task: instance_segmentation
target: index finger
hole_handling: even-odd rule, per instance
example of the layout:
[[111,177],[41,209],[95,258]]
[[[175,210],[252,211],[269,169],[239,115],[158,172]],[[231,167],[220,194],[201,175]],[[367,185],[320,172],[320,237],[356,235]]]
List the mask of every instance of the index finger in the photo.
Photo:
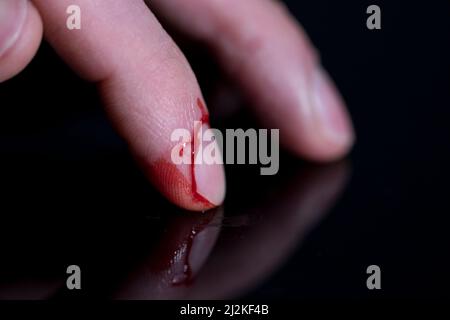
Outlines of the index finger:
[[142,0],[123,1],[119,0],[78,0],[77,4],[81,10],[81,30],[71,30],[66,27],[66,9],[74,2],[69,0],[33,0],[43,18],[46,38],[61,56],[83,78],[97,83],[105,102],[107,112],[121,136],[127,141],[132,152],[151,181],[169,200],[186,209],[202,211],[221,204],[225,193],[225,180],[222,164],[176,164],[172,161],[171,153],[175,143],[171,141],[171,134],[177,129],[185,129],[194,134],[194,122],[199,120],[204,128],[209,128],[204,113],[202,94],[194,74],[184,56]]

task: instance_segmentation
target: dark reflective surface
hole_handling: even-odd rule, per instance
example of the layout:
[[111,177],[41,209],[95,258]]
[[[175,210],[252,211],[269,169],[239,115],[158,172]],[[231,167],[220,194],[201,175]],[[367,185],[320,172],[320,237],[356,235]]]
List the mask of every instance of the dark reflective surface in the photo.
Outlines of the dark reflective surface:
[[[344,163],[322,168],[304,168],[300,169],[293,167],[289,177],[282,184],[278,183],[265,190],[268,197],[262,197],[254,203],[248,203],[252,209],[226,209],[227,205],[204,216],[177,217],[173,223],[168,226],[167,235],[154,255],[142,264],[125,283],[118,294],[120,298],[143,299],[218,299],[239,297],[263,281],[277,270],[300,244],[311,228],[316,225],[333,205],[345,184],[347,176],[347,167]],[[168,259],[170,263],[160,264]],[[186,269],[190,278],[186,279]],[[256,185],[249,184],[253,189]]]
[[[364,27],[364,11],[370,3],[350,4],[333,1],[301,2],[288,0],[289,6],[306,27],[322,54],[323,62],[335,79],[349,105],[356,127],[358,141],[349,161],[325,166],[314,166],[281,154],[280,174],[274,177],[260,177],[258,167],[227,166],[228,195],[224,207],[205,215],[189,214],[172,207],[153,190],[132,161],[125,146],[106,121],[93,87],[78,80],[55,56],[47,46],[42,47],[35,61],[17,78],[0,86],[0,246],[0,298],[48,298],[61,299],[106,297],[132,299],[198,298],[423,297],[449,297],[449,220],[448,183],[450,176],[450,93],[449,2],[438,0],[427,6],[409,1],[383,2],[383,32],[369,33]],[[212,125],[221,128],[255,127],[252,116],[238,107],[243,103],[225,81],[218,81],[218,70],[202,56],[190,55],[213,112]],[[65,290],[66,268],[72,264],[80,265],[82,272],[82,291],[76,292]],[[366,289],[366,267],[373,263],[382,268],[382,291],[372,293]]]
[[[150,187],[120,143],[114,146],[98,143],[91,153],[75,154],[70,138],[67,144],[53,154],[48,150],[42,155],[29,147],[22,147],[20,158],[14,151],[5,155],[4,160],[10,158],[10,170],[4,172],[3,184],[11,186],[4,193],[1,242],[4,246],[0,278],[0,297],[11,299],[69,298],[78,297],[104,297],[126,299],[179,299],[236,298],[249,292],[275,272],[301,244],[306,235],[316,226],[334,205],[346,184],[349,172],[348,164],[344,162],[326,166],[315,166],[303,163],[283,154],[284,170],[276,177],[260,177],[258,167],[231,167],[227,170],[229,194],[224,206],[203,214],[184,212],[167,203]],[[82,289],[80,293],[69,292],[65,287],[65,268],[71,264],[79,264],[82,270]],[[60,138],[62,133],[58,130],[38,140],[39,143]],[[74,126],[73,133],[82,134],[86,130],[84,126]],[[101,127],[102,117],[97,117],[97,127]]]
[[[326,166],[307,165],[283,154],[284,170],[276,177],[261,177],[257,167],[231,167],[227,170],[229,194],[224,206],[203,214],[184,212],[170,205],[151,188],[119,143],[115,148],[99,143],[93,152],[75,155],[70,141],[53,156],[60,158],[52,160],[51,153],[40,154],[29,147],[23,148],[23,163],[10,153],[12,169],[3,175],[5,185],[19,184],[21,192],[13,188],[5,190],[3,224],[5,229],[0,238],[5,247],[0,277],[0,297],[5,298],[33,298],[105,297],[127,299],[177,299],[234,298],[243,295],[272,275],[300,245],[304,238],[333,206],[344,189],[350,168],[344,162]],[[79,264],[82,270],[83,288],[80,294],[65,290],[65,268],[71,264]],[[49,141],[59,136],[58,131],[38,141]]]

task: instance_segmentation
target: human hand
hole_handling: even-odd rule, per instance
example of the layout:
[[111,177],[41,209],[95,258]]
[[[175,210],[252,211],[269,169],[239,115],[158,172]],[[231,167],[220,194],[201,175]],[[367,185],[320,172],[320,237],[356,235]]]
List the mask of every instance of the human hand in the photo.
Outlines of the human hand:
[[225,179],[222,165],[174,165],[171,161],[171,133],[178,128],[193,128],[194,121],[202,120],[203,127],[208,128],[206,107],[196,78],[186,58],[158,21],[153,12],[179,30],[211,47],[225,70],[250,100],[263,123],[267,126],[280,129],[281,143],[293,152],[310,160],[329,161],[345,155],[353,143],[354,135],[349,118],[342,101],[320,66],[317,55],[305,34],[280,3],[268,0],[154,0],[150,1],[134,0],[125,1],[111,0],[76,0],[82,11],[82,27],[79,31],[66,29],[67,9],[74,2],[67,0],[0,0],[0,82],[7,80],[21,71],[33,57],[42,39],[44,24],[46,39],[60,55],[82,78],[97,84],[107,112],[117,130],[129,145],[131,151],[153,184],[173,203],[190,210],[201,211],[221,204],[225,194]]

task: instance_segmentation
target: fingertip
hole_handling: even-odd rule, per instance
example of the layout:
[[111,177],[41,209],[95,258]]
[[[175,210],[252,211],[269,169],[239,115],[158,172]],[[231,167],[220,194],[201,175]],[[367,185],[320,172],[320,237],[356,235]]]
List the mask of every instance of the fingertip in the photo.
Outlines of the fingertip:
[[2,21],[2,32],[0,32],[0,82],[5,81],[15,76],[25,68],[35,55],[42,39],[43,27],[41,18],[37,10],[31,2],[27,0],[5,0],[1,2],[2,4],[2,15],[7,16]]
[[210,129],[206,107],[202,106],[201,121],[196,120],[193,126],[187,123],[184,130],[193,132],[185,140],[176,142],[169,141],[161,136],[159,143],[151,148],[150,154],[146,156],[139,149],[135,149],[136,154],[140,154],[137,159],[151,182],[169,201],[182,208],[191,211],[205,211],[222,205],[225,198],[226,188],[225,173],[222,156],[215,131]]
[[293,136],[287,141],[291,141],[290,147],[299,154],[310,160],[321,162],[326,162],[338,160],[346,156],[352,148],[355,142],[355,133],[350,116],[344,101],[327,72],[322,67],[318,67],[311,74],[309,88],[309,99],[301,101],[298,107],[303,109],[298,117],[299,131],[292,127],[290,131]]
[[[144,170],[154,186],[172,203],[188,211],[197,211],[202,212],[219,206],[223,203],[225,196],[225,179],[223,166],[219,165],[211,166],[204,164],[205,168],[196,168],[194,176],[191,176],[190,165],[182,166],[176,165],[164,159],[159,159],[148,163]],[[201,188],[199,184],[202,184]]]
[[325,144],[330,145],[324,151],[332,161],[339,157],[340,158],[349,152],[355,140],[355,135],[351,120],[345,104],[342,98],[328,74],[323,68],[318,67],[314,73],[313,86],[314,90],[312,103],[315,110],[315,120],[320,131]]

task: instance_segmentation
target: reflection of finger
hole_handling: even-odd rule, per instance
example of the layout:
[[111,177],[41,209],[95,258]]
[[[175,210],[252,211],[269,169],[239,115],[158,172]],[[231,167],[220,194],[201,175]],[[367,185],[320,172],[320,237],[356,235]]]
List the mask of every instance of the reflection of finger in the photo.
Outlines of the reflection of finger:
[[106,103],[107,111],[119,132],[125,139],[148,176],[159,190],[170,200],[181,207],[192,210],[204,210],[220,204],[223,200],[225,191],[225,183],[222,165],[174,165],[171,158],[171,150],[176,143],[171,141],[171,134],[175,129],[184,128],[192,132],[194,128],[194,121],[202,121],[207,126],[207,111],[202,105],[202,95],[194,74],[183,55],[142,1],[78,0],[77,4],[81,10],[81,30],[67,30],[66,25],[66,8],[74,2],[70,0],[34,0],[42,15],[46,30],[46,37],[64,59],[84,78],[98,83]]
[[7,80],[14,76],[26,67],[36,53],[42,38],[42,23],[39,14],[34,6],[27,0],[0,0],[0,82]]
[[48,299],[54,294],[62,287],[62,283],[59,281],[50,280],[48,281],[37,279],[25,279],[6,285],[0,285],[0,300],[37,300]]
[[[194,299],[216,299],[233,298],[247,291],[269,276],[279,267],[306,236],[316,223],[320,221],[337,200],[344,188],[348,179],[349,169],[345,163],[339,163],[331,166],[315,168],[311,170],[303,170],[294,176],[274,194],[261,203],[255,204],[251,212],[243,212],[239,214],[255,218],[255,222],[246,227],[233,230],[227,230],[227,237],[220,240],[213,253],[192,287],[189,298]],[[239,266],[239,272],[235,273],[235,266]],[[232,212],[233,216],[240,212]]]
[[347,112],[343,103],[326,73],[319,67],[314,50],[303,31],[278,2],[266,0],[198,0],[194,1],[174,0],[153,0],[148,2],[150,6],[176,26],[213,47],[224,67],[253,101],[262,120],[269,126],[281,129],[282,142],[292,150],[313,160],[330,160],[341,156],[348,151],[353,141],[353,132]]
[[187,298],[191,286],[195,285],[198,275],[214,247],[220,231],[220,225],[222,218],[222,209],[218,208],[207,212],[203,215],[178,216],[167,226],[167,231],[161,240],[156,251],[141,265],[123,285],[115,297],[121,299],[174,299]]

